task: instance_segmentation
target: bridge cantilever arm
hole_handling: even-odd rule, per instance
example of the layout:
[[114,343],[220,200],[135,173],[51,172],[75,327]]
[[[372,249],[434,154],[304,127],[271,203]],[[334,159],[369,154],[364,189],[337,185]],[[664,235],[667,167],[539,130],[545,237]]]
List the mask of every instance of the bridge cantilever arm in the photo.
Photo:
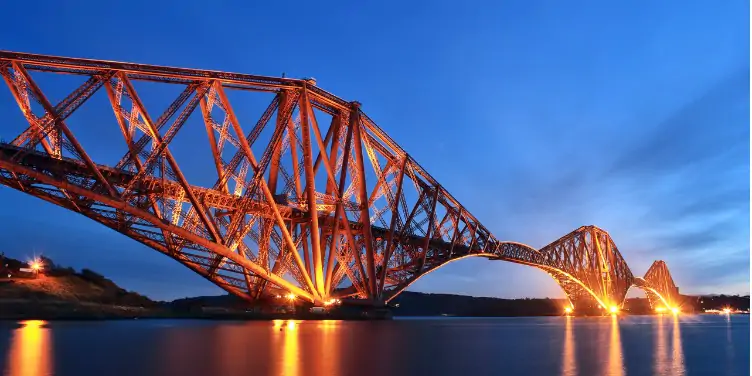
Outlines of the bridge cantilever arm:
[[145,219],[175,234],[225,257],[280,286],[311,302],[316,302],[316,297],[310,293],[296,286],[282,278],[269,272],[260,266],[247,260],[232,252],[226,247],[206,240],[184,229],[165,222],[148,212],[132,207],[126,203],[101,194],[89,191],[77,186],[25,167],[7,162],[4,158],[0,158],[0,166],[11,171],[32,177],[37,180],[46,184],[54,185],[79,195],[95,200],[106,203],[114,208]]

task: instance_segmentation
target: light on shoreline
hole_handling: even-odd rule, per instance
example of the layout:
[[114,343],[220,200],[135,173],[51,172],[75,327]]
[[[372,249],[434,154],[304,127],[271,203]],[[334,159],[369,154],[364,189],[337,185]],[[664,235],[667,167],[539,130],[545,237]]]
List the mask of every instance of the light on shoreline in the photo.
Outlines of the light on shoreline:
[[42,267],[43,266],[41,261],[37,258],[35,258],[28,262],[29,267],[36,272],[38,272]]

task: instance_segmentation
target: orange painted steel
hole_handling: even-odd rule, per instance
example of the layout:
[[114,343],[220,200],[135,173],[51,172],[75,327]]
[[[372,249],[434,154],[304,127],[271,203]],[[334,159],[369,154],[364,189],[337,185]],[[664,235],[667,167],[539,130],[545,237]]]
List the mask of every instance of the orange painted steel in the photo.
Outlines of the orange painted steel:
[[643,278],[636,279],[635,286],[644,290],[648,298],[651,309],[662,308],[668,309],[679,308],[683,305],[682,299],[679,293],[679,288],[675,285],[668,268],[665,262],[661,260],[657,260],[650,267]]
[[[180,262],[231,293],[252,301],[282,290],[319,305],[336,298],[355,298],[378,305],[388,302],[418,278],[456,259],[477,256],[535,266],[552,275],[573,303],[589,299],[602,306],[620,305],[635,280],[607,232],[592,226],[583,227],[541,249],[499,240],[362,111],[358,102],[345,101],[316,86],[313,79],[294,79],[0,51],[0,73],[28,124],[12,141],[0,143],[0,183],[89,217]],[[91,158],[65,122],[82,106],[103,106],[113,113],[112,124],[123,136],[122,156],[117,163],[98,163]],[[216,176],[212,187],[188,181],[172,151],[178,134],[191,120],[203,124]],[[78,76],[82,83],[54,106],[36,83],[36,74]],[[266,92],[270,102],[251,128],[241,123],[235,109],[246,110],[246,104],[229,93]],[[156,118],[152,116],[141,97],[156,86],[177,86],[182,90]],[[639,285],[663,295],[673,283],[665,267],[651,271]],[[96,95],[106,97],[106,102],[89,100]]]

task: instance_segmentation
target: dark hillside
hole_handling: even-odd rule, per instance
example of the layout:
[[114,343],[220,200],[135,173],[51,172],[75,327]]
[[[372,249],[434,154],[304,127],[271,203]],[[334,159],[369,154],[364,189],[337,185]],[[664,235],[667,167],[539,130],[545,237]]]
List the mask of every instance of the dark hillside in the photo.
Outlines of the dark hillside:
[[62,267],[57,265],[51,260],[45,258],[41,260],[42,270],[36,275],[19,270],[30,266],[26,263],[12,258],[4,257],[0,262],[0,301],[17,300],[52,301],[61,301],[77,303],[91,303],[138,307],[152,307],[158,304],[150,299],[137,293],[128,291],[120,287],[112,281],[89,269],[84,269],[78,272],[71,268]]

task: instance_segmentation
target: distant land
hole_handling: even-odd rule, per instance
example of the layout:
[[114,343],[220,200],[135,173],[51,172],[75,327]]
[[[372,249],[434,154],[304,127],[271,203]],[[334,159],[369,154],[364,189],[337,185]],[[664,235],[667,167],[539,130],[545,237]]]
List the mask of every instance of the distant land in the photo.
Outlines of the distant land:
[[[298,303],[297,314],[276,310],[253,308],[239,298],[232,295],[206,296],[178,299],[168,302],[152,300],[138,293],[127,291],[105,277],[89,269],[78,271],[68,267],[57,265],[50,259],[43,259],[44,272],[37,276],[18,271],[28,267],[27,263],[5,257],[0,265],[0,319],[98,319],[143,318],[271,319],[276,318],[310,318],[304,305]],[[394,316],[453,316],[476,317],[529,316],[551,316],[562,315],[565,299],[532,298],[524,299],[508,299],[442,294],[433,294],[405,291],[389,303]],[[704,296],[684,296],[683,312],[701,312],[706,309],[719,309],[726,307],[747,311],[750,306],[749,296],[708,295]],[[646,298],[630,298],[625,302],[624,312],[628,314],[652,314]]]

